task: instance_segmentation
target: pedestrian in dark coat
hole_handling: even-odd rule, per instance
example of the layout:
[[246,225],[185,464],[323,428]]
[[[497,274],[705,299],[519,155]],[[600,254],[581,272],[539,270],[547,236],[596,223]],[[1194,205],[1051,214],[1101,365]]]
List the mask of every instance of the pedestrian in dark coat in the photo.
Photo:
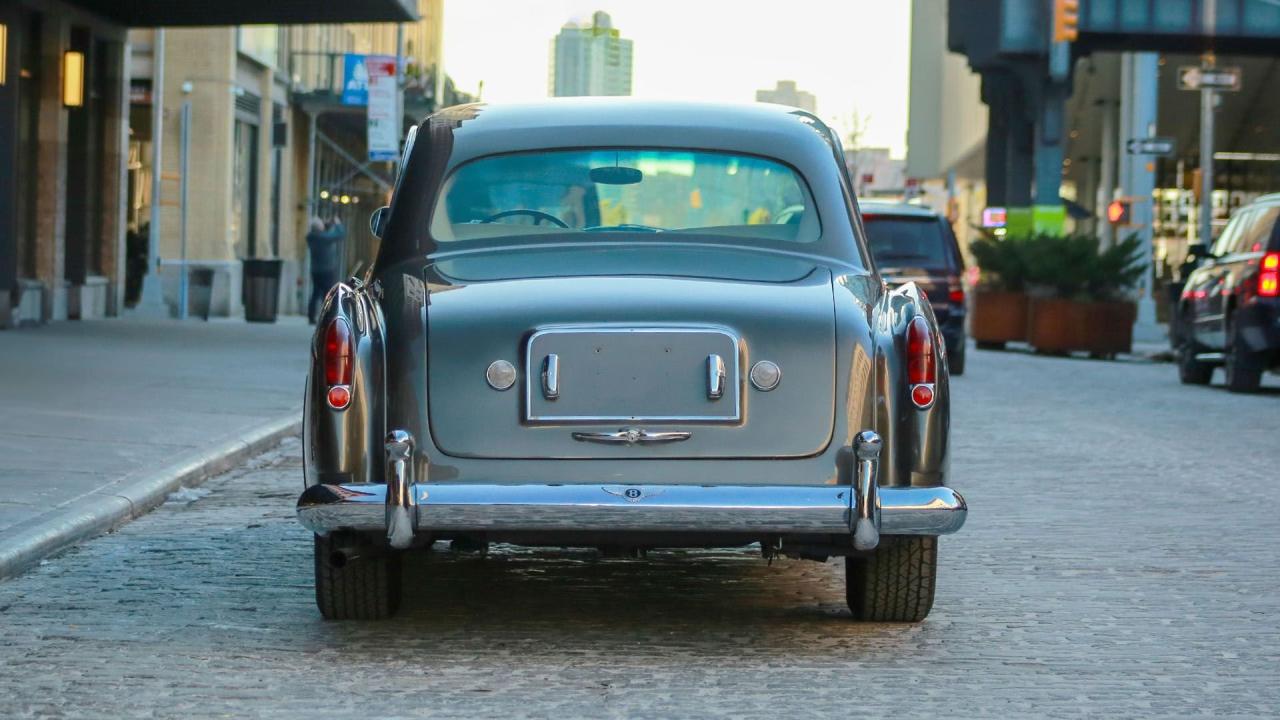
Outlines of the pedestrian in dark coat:
[[320,218],[316,217],[311,220],[310,229],[306,237],[309,252],[312,284],[312,290],[308,306],[308,321],[315,324],[321,306],[327,293],[339,281],[340,265],[340,254],[344,231],[343,226],[336,222],[326,228],[325,224]]

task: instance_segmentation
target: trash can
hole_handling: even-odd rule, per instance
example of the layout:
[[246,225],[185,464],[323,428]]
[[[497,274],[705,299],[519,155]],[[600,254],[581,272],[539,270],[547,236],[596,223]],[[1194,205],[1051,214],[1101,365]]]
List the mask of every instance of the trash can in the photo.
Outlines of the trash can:
[[245,259],[243,263],[243,299],[245,310],[245,319],[250,322],[275,322],[278,309],[279,286],[283,261],[279,259]]
[[214,278],[214,270],[209,268],[194,268],[189,271],[189,313],[208,321],[211,308],[212,290]]

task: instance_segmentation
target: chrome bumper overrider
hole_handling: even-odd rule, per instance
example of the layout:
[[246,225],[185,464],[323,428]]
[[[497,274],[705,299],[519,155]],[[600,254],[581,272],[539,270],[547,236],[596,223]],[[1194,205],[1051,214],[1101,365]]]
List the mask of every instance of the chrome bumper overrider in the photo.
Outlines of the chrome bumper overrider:
[[[456,531],[672,531],[773,534],[822,534],[851,533],[861,513],[851,497],[851,486],[827,486],[551,485],[521,485],[427,483],[410,485],[409,517],[417,533]],[[380,484],[313,485],[300,496],[296,510],[302,526],[321,535],[336,530],[387,532],[387,485]],[[956,532],[965,522],[967,507],[961,495],[947,487],[913,488],[880,487],[877,492],[880,535],[938,535]]]

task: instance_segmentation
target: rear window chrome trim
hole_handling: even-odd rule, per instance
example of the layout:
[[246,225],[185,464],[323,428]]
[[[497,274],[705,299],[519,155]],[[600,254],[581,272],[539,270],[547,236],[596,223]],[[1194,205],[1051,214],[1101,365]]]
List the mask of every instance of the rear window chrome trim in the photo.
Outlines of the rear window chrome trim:
[[[714,325],[655,326],[615,326],[591,324],[587,325],[561,325],[541,328],[530,334],[525,343],[524,352],[525,379],[524,386],[524,422],[534,424],[619,422],[635,423],[654,422],[670,423],[674,422],[703,423],[741,422],[743,415],[743,400],[744,392],[741,373],[743,345],[740,336],[728,328]],[[535,385],[540,389],[541,384],[532,380],[541,377],[541,359],[533,356],[532,349],[535,341],[540,337],[557,334],[575,334],[584,332],[618,334],[655,333],[685,333],[718,334],[728,339],[735,349],[732,359],[732,379],[738,386],[732,415],[614,416],[588,416],[534,415],[532,411]]]

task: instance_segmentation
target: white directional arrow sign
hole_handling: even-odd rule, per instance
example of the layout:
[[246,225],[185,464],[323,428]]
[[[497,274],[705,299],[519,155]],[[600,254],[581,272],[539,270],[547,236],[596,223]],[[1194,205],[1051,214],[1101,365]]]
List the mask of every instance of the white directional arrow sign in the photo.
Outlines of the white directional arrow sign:
[[1240,67],[1203,68],[1196,66],[1183,66],[1178,69],[1178,81],[1179,89],[1192,91],[1209,89],[1213,90],[1233,92],[1240,90],[1242,85],[1242,71]]
[[1127,141],[1126,148],[1128,153],[1134,155],[1144,155],[1169,156],[1174,154],[1176,147],[1174,138],[1168,137],[1150,137],[1146,138],[1135,138]]

